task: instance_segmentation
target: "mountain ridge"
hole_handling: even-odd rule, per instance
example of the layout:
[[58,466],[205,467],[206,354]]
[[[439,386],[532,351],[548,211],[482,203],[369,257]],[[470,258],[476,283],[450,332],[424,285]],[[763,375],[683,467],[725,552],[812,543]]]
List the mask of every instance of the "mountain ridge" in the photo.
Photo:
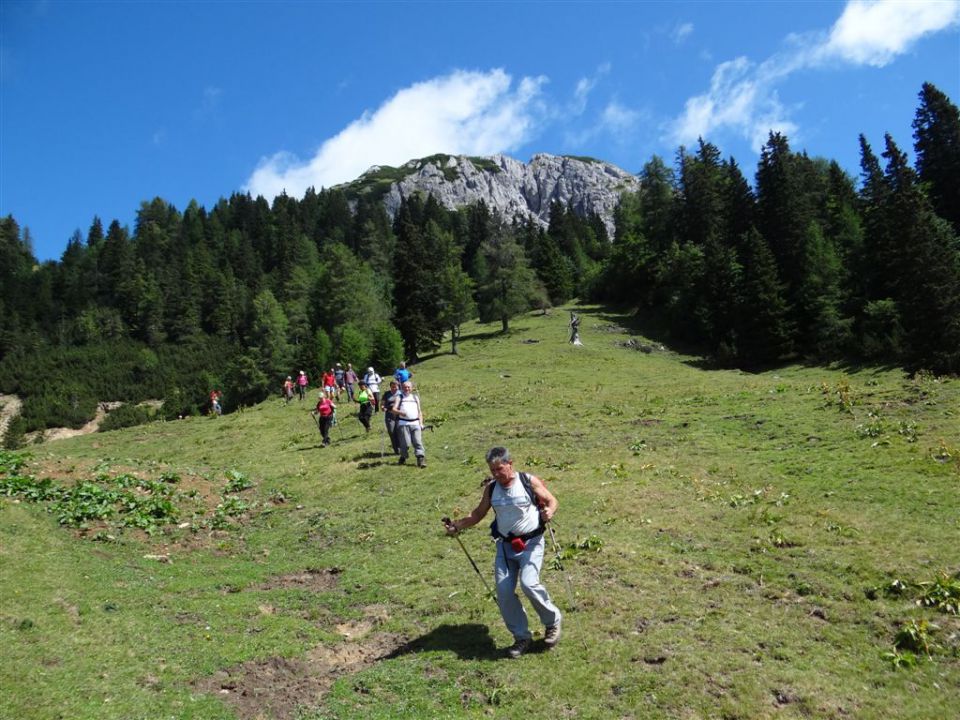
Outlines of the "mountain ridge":
[[550,206],[555,199],[584,217],[596,213],[603,221],[611,237],[614,230],[613,214],[622,193],[640,188],[640,178],[611,163],[593,158],[537,153],[526,163],[501,153],[490,156],[476,156],[437,154],[409,161],[398,167],[375,165],[353,181],[339,186],[354,200],[363,194],[371,193],[381,197],[389,214],[395,216],[403,200],[416,192],[431,193],[445,208],[454,209],[482,200],[492,210],[509,219],[519,216],[533,220],[542,226],[548,225]]

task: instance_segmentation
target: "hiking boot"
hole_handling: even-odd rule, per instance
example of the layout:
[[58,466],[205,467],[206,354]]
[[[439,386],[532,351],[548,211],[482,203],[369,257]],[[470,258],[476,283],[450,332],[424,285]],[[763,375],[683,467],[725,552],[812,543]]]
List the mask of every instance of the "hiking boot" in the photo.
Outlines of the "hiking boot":
[[425,468],[426,466],[425,457],[421,456],[417,456],[416,460],[417,462],[417,467],[421,468]]
[[518,658],[522,655],[529,649],[532,642],[530,638],[517,638],[512,646],[507,649],[507,654],[510,658],[514,659]]
[[544,640],[545,645],[549,648],[554,647],[558,642],[561,636],[561,623],[557,622],[556,624],[545,629]]
[[401,456],[398,460],[398,465],[404,465],[406,462],[407,457]]

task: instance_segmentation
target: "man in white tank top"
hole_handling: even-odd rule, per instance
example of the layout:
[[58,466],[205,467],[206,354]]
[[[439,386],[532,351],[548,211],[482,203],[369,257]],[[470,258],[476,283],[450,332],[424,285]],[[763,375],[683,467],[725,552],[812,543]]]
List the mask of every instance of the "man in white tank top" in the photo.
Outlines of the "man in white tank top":
[[506,652],[511,658],[518,658],[530,648],[532,638],[526,613],[516,593],[517,582],[545,626],[544,641],[548,648],[555,646],[560,637],[562,616],[539,579],[544,553],[544,525],[552,519],[559,504],[540,479],[532,475],[526,475],[527,482],[515,471],[508,449],[497,446],[488,452],[486,458],[492,478],[485,486],[480,502],[469,515],[445,525],[448,534],[453,535],[480,522],[492,507],[496,517],[496,545],[495,576],[498,604],[505,624],[514,637],[514,643]]

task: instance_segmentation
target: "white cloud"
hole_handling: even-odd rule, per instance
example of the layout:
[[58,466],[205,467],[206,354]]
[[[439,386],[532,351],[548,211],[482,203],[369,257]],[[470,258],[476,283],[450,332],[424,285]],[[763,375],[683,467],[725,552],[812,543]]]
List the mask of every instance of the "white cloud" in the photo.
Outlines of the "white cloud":
[[945,29],[960,22],[960,0],[937,2],[913,2],[901,0],[850,0],[830,30],[788,37],[786,49],[760,63],[754,63],[743,57],[722,63],[715,68],[708,91],[687,100],[682,114],[669,123],[665,139],[675,143],[690,144],[714,131],[729,130],[751,141],[754,148],[760,149],[770,130],[780,130],[795,140],[800,128],[789,119],[790,109],[781,103],[776,90],[776,84],[799,69],[808,68],[823,70],[836,61],[857,65],[883,66],[907,50],[924,35]]
[[693,33],[694,28],[693,24],[688,21],[677,26],[671,31],[670,36],[672,40],[675,44],[681,44],[687,37]]
[[622,135],[633,129],[641,117],[641,113],[621,105],[618,101],[612,100],[605,108],[602,115],[602,126],[610,131],[615,135]]
[[437,153],[485,155],[511,151],[530,139],[542,114],[541,88],[547,81],[545,77],[524,77],[514,86],[512,78],[500,68],[485,73],[460,70],[404,88],[372,112],[366,112],[335,136],[325,141],[311,159],[304,161],[289,152],[279,152],[261,161],[244,188],[253,194],[272,198],[284,191],[293,196],[300,196],[309,187],[327,187],[353,179],[374,164],[399,165],[411,159]]
[[721,64],[714,70],[709,92],[687,99],[684,112],[671,129],[671,141],[689,146],[700,137],[708,140],[711,133],[719,129],[730,128],[751,141],[752,147],[757,150],[764,144],[771,129],[778,130],[792,136],[797,132],[797,126],[788,120],[788,112],[780,102],[776,92],[770,86],[772,77],[777,75],[770,67],[757,67],[744,56]]
[[852,63],[881,67],[889,63],[898,55],[908,51],[915,42],[926,34],[942,30],[960,21],[960,2],[954,1],[919,2],[915,0],[850,0],[843,13],[830,31],[829,38],[822,49],[824,56],[835,56]]
[[574,92],[574,96],[569,108],[568,113],[574,115],[580,115],[585,111],[589,95],[603,76],[608,75],[612,66],[608,63],[604,63],[598,67],[594,75],[588,78],[586,77],[580,79],[577,84]]

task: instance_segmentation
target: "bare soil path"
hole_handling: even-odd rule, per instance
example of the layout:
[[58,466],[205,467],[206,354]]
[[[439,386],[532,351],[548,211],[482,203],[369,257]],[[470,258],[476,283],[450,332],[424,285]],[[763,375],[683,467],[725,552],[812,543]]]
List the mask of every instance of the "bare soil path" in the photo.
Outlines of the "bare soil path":
[[22,401],[15,395],[10,395],[0,394],[0,440],[5,434],[10,421],[19,414],[22,406]]

